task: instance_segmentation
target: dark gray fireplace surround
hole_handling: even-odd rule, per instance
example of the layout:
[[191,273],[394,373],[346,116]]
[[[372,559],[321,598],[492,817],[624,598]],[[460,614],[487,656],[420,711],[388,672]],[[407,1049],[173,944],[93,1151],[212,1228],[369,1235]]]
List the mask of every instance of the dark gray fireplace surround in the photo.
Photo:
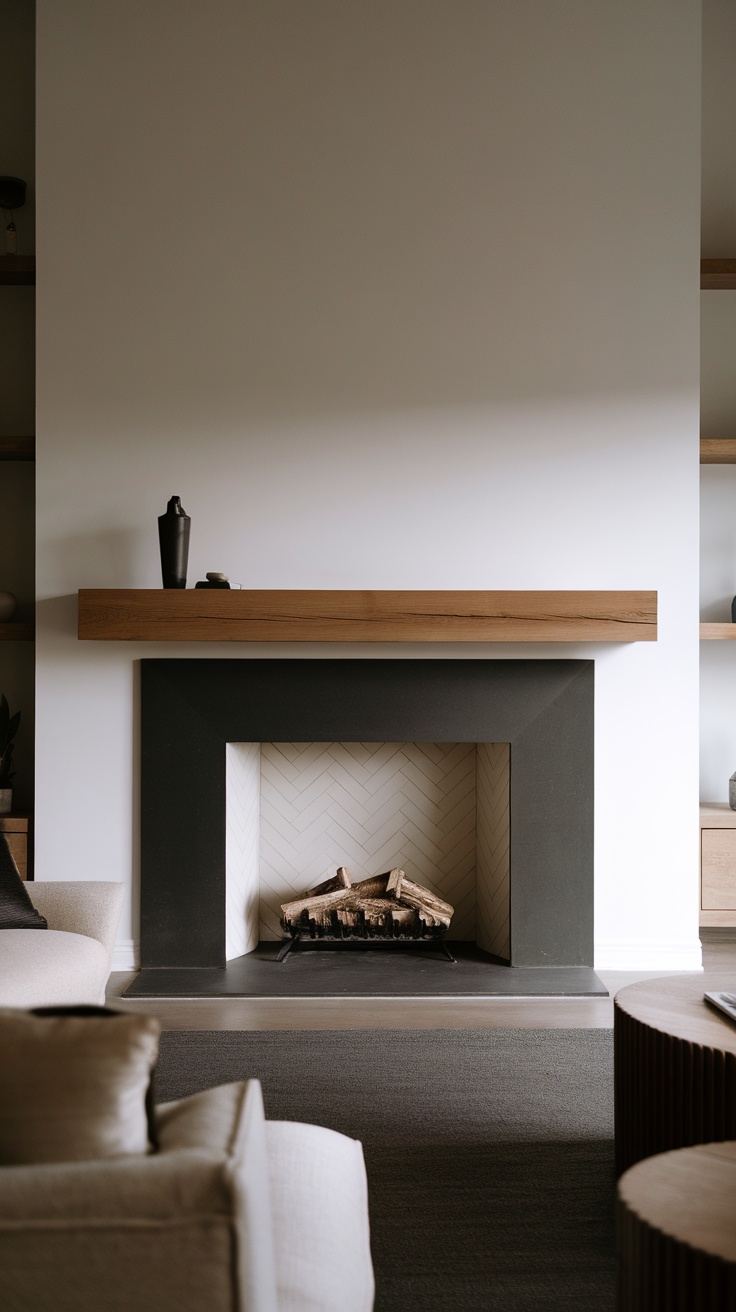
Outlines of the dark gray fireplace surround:
[[[606,993],[593,971],[593,813],[594,662],[582,660],[372,659],[146,659],[141,662],[141,970],[127,996],[282,996],[356,993],[334,974],[362,970],[359,957],[334,949],[298,950],[299,960],[276,965],[272,945],[225,964],[226,744],[230,742],[508,742],[511,746],[510,829],[510,880],[511,964],[503,967],[474,949],[456,965],[412,957],[415,984],[388,984],[385,991],[430,994]],[[370,949],[371,959],[394,956],[395,947]],[[317,958],[311,986],[298,983],[310,970],[309,958]],[[384,960],[384,968],[392,978],[396,967]]]

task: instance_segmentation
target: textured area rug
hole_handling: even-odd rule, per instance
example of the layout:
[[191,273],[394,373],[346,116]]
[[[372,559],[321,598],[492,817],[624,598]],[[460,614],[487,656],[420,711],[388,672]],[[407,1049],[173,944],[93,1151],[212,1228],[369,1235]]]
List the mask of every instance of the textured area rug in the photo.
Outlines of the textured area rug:
[[267,1117],[325,1124],[363,1141],[369,1181],[373,1255],[377,1285],[376,1312],[606,1312],[614,1307],[613,1037],[610,1030],[443,1030],[244,1031],[166,1031],[162,1036],[156,1091],[159,1101],[180,1097],[219,1083],[254,1077],[262,1081]]

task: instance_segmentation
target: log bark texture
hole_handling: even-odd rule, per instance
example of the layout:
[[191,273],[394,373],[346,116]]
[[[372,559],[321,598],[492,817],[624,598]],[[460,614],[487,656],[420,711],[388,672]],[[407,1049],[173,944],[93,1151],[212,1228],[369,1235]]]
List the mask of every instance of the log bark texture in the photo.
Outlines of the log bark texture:
[[422,886],[407,879],[404,871],[398,868],[354,883],[347,867],[340,867],[334,878],[324,881],[302,897],[282,905],[282,926],[286,934],[316,937],[403,938],[430,938],[443,936],[450,924],[454,908]]

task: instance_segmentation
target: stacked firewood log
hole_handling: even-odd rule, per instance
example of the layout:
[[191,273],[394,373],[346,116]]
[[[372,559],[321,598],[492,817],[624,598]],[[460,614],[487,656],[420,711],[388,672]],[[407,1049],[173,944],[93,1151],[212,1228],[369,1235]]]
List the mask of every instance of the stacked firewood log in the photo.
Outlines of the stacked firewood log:
[[422,886],[407,879],[404,871],[398,868],[354,883],[348,867],[339,867],[334,877],[309,890],[303,897],[282,905],[282,927],[287,935],[338,938],[439,938],[449,927],[454,908]]

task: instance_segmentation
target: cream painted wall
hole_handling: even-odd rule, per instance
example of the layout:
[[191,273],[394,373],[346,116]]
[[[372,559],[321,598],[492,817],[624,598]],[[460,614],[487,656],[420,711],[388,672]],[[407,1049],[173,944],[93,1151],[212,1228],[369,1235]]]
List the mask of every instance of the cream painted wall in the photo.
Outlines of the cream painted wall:
[[181,646],[175,656],[596,657],[596,936],[599,967],[692,968],[698,966],[696,761],[697,709],[699,6],[695,0],[584,1],[373,0],[211,0],[38,1],[39,242],[37,866],[40,878],[122,878],[132,891],[117,964],[137,932],[137,664],[142,656],[173,655],[167,646],[76,642],[77,587],[159,585],[155,517],[176,492],[193,518],[190,582],[215,568],[252,587],[658,588],[660,641],[628,646],[411,647]]
[[[703,0],[702,255],[711,257],[736,256],[736,11],[729,0]],[[701,715],[700,800],[727,802],[729,777],[736,769],[736,651],[731,642],[705,642],[701,644]],[[731,601],[736,593],[736,466],[704,466],[701,471],[701,618],[728,621],[731,617]],[[701,424],[704,437],[733,437],[736,432],[736,293],[722,291],[701,293]]]

